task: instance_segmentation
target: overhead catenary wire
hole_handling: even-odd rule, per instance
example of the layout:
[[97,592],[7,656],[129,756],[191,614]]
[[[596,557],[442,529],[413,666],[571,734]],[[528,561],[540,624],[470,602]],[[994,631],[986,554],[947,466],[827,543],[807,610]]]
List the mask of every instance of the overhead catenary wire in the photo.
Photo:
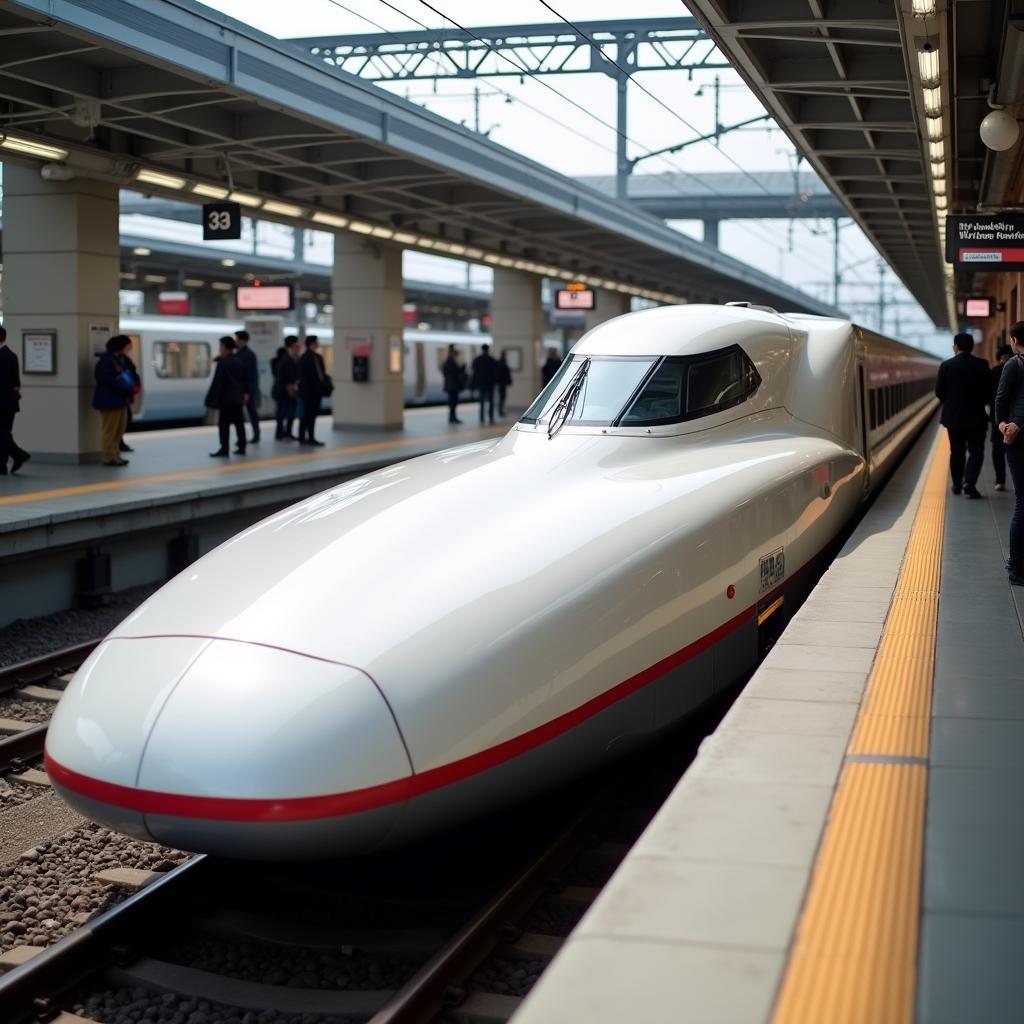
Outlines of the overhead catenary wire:
[[[727,199],[725,194],[711,187],[699,176],[674,163],[663,154],[657,153],[647,146],[632,138],[617,127],[562,92],[539,77],[535,73],[506,54],[494,49],[490,44],[471,29],[452,18],[426,0],[416,0],[443,20],[456,27],[483,45],[486,49],[521,73],[569,104],[619,137],[623,138],[648,155],[663,162],[674,172],[692,179],[712,194]],[[780,253],[785,251],[770,235],[761,232],[749,223],[740,221],[737,226]],[[814,261],[791,251],[800,262],[816,269],[817,265]],[[407,14],[410,21],[425,29],[430,28]],[[669,181],[669,187],[681,195],[688,195]],[[768,192],[757,179],[745,172],[763,191]],[[596,46],[585,33],[580,32],[581,36]],[[387,6],[393,10],[400,10],[388,1]]]

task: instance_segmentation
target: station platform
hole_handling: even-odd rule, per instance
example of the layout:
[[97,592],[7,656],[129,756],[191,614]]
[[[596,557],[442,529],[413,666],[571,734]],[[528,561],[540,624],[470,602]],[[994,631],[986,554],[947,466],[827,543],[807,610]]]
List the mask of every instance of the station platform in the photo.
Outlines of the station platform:
[[1024,591],[1009,587],[1003,567],[1013,491],[996,493],[989,466],[979,484],[985,501],[950,494],[946,434],[932,423],[893,476],[670,797],[514,1018],[516,1024],[552,1024],[563,1021],[712,1024],[999,1024],[1021,1019],[1024,1002],[1024,816],[1020,808],[1024,781]]
[[[264,420],[261,443],[249,446],[247,455],[214,460],[208,454],[218,447],[216,426],[132,432],[125,439],[134,449],[125,468],[28,462],[18,474],[0,477],[0,591],[12,595],[12,607],[0,606],[0,627],[14,617],[44,614],[72,606],[75,600],[75,565],[86,552],[113,552],[111,587],[116,590],[160,580],[168,575],[167,544],[186,533],[195,537],[191,554],[201,554],[264,515],[356,476],[419,455],[505,433],[514,421],[512,414],[495,426],[478,426],[478,405],[468,402],[460,409],[461,425],[447,423],[447,407],[406,410],[404,430],[334,430],[329,416],[319,418],[315,435],[325,447],[312,448],[274,440],[274,422]],[[22,444],[30,448],[31,438],[21,437]]]

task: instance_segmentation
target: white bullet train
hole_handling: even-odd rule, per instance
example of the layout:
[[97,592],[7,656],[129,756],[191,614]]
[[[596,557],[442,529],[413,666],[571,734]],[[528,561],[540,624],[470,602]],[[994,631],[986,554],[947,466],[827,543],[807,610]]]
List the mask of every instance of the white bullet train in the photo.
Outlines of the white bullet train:
[[667,306],[615,318],[584,335],[559,373],[509,434],[398,464],[312,497],[248,529],[183,571],[116,628],[76,674],[55,712],[46,741],[46,767],[60,795],[85,815],[121,831],[178,847],[238,857],[310,857],[366,852],[397,844],[550,785],[650,738],[744,676],[755,665],[764,632],[783,620],[814,565],[934,410],[935,357],[838,320],[739,306]]

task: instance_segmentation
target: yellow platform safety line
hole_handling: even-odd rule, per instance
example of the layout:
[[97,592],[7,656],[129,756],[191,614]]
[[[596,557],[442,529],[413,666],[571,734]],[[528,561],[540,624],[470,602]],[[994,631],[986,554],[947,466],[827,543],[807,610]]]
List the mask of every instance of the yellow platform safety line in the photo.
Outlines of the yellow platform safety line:
[[[327,449],[310,453],[278,456],[263,459],[246,457],[249,461],[207,466],[136,477],[127,477],[88,484],[73,485],[0,497],[0,507],[110,491],[127,490],[151,484],[190,479],[196,477],[240,472],[278,465],[287,465],[338,458],[403,447],[409,447],[446,440],[459,444],[485,439],[508,429],[505,425],[478,429],[470,436],[465,435],[441,434],[368,443],[342,448]],[[359,466],[352,466],[353,471],[358,471]]]
[[948,444],[944,431],[934,453],[863,703],[855,725],[772,1019],[772,1024],[912,1024],[915,1011],[931,705],[947,480]]

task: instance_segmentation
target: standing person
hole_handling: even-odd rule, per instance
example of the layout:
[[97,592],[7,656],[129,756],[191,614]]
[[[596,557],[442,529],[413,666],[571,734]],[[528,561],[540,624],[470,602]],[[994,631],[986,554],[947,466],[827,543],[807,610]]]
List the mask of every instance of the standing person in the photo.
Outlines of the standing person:
[[298,393],[300,406],[298,440],[300,445],[323,446],[324,442],[315,439],[315,421],[320,412],[321,402],[324,395],[324,386],[326,375],[324,362],[318,351],[318,337],[311,335],[305,339],[306,350],[298,360]]
[[102,459],[104,465],[122,467],[128,465],[128,460],[121,458],[120,447],[127,422],[127,409],[134,395],[134,382],[124,362],[124,351],[131,342],[125,335],[115,335],[106,342],[106,350],[100,357],[94,372],[96,382],[92,405],[101,415]]
[[1015,586],[1024,586],[1024,440],[1019,436],[1024,425],[1024,321],[1018,321],[1009,328],[1010,344],[1013,354],[1003,368],[995,400],[995,418],[1006,448],[1005,457],[1014,486],[1015,498],[1014,511],[1010,521],[1007,567],[1009,583]]
[[457,418],[456,412],[460,392],[466,387],[466,373],[465,369],[458,360],[458,352],[455,345],[449,345],[447,357],[442,367],[444,382],[444,389],[448,397],[449,416],[448,423],[453,424],[461,424],[462,421]]
[[542,386],[546,386],[554,377],[561,365],[562,360],[558,355],[555,349],[549,347],[546,361],[542,368]]
[[497,380],[496,385],[497,389],[498,411],[499,418],[506,416],[506,403],[507,389],[511,386],[512,382],[511,370],[507,362],[507,352],[503,350],[498,361],[497,372]]
[[953,494],[966,493],[969,498],[976,499],[983,497],[975,487],[984,462],[985,430],[988,418],[985,408],[991,397],[989,368],[986,362],[972,355],[974,340],[968,332],[957,333],[954,339],[954,356],[941,364],[937,375],[935,392],[942,405],[941,424],[947,428],[950,445],[950,468]]
[[11,473],[17,472],[25,462],[30,459],[30,455],[16,444],[13,437],[13,425],[15,417],[20,408],[21,387],[19,361],[17,355],[6,345],[7,333],[4,327],[0,325],[0,475],[8,474],[7,463],[11,460]]
[[252,436],[249,443],[260,443],[260,425],[259,410],[260,400],[259,367],[257,356],[249,347],[250,336],[246,330],[237,330],[235,334],[237,356],[245,372],[246,391],[248,395],[245,406],[252,428]]
[[486,405],[490,424],[494,425],[494,392],[498,377],[498,362],[489,353],[490,345],[484,344],[481,348],[481,354],[474,359],[472,366],[471,388],[477,390],[480,404],[480,424],[485,423],[485,407]]
[[[133,418],[133,406],[135,397],[141,390],[141,379],[136,366],[130,356],[132,341],[129,337],[128,343],[122,355],[124,366],[133,380],[133,393],[127,407],[126,424],[125,431],[130,430]],[[122,436],[119,446],[119,452],[125,452],[132,453],[134,449],[127,445]]]
[[295,335],[290,335],[285,338],[285,344],[279,353],[274,367],[276,412],[276,429],[275,438],[279,440],[296,440],[293,430],[297,404],[299,373],[299,338]]
[[997,363],[990,369],[991,379],[990,421],[992,459],[996,482],[993,489],[1000,492],[1005,490],[1006,467],[1005,460],[1006,446],[1001,432],[998,426],[995,409],[998,386],[1005,364],[1013,355],[1013,349],[1008,345],[1000,345],[996,350]]
[[230,426],[234,425],[237,442],[235,453],[242,455],[246,454],[246,437],[244,411],[248,396],[246,370],[237,352],[235,339],[230,336],[220,338],[220,351],[215,360],[217,366],[204,403],[207,407],[217,409],[220,446],[217,451],[210,453],[211,457],[229,458]]

